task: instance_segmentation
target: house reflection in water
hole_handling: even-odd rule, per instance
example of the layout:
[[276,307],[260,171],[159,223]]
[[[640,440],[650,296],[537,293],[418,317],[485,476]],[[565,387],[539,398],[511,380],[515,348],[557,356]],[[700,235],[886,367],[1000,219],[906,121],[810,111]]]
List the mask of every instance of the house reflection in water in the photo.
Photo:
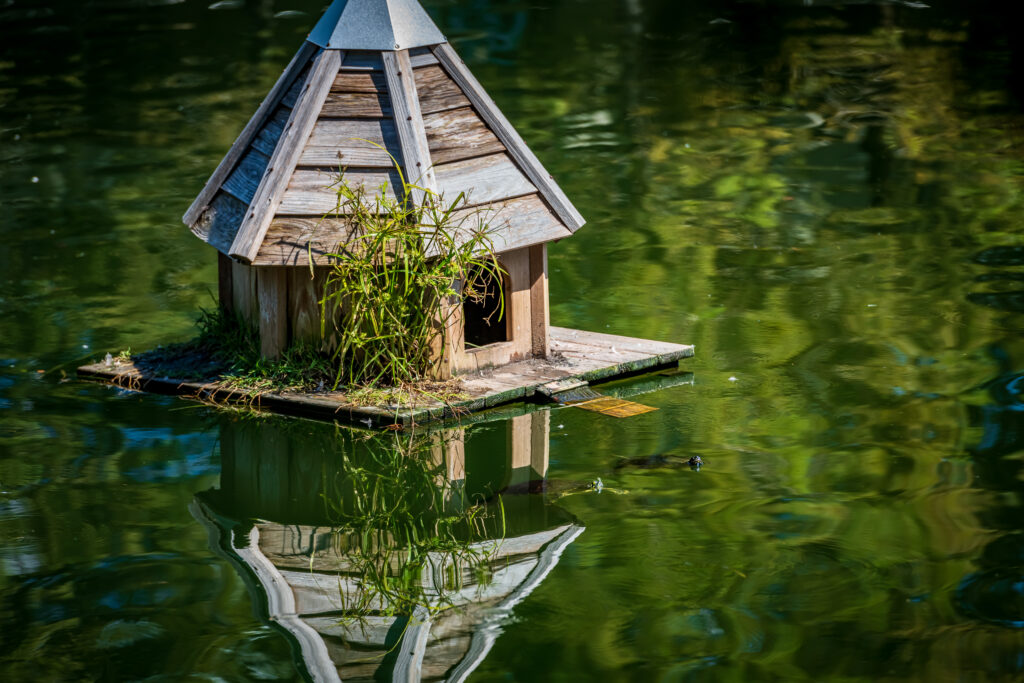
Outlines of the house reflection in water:
[[220,488],[197,494],[192,506],[193,515],[209,529],[212,547],[239,568],[265,618],[286,632],[313,681],[376,679],[461,681],[481,663],[500,634],[505,615],[541,583],[582,529],[567,512],[536,495],[511,495],[512,491],[537,489],[548,468],[548,411],[539,411],[472,428],[416,434],[397,433],[363,434],[345,431],[316,432],[307,422],[225,422],[221,428],[222,471]]

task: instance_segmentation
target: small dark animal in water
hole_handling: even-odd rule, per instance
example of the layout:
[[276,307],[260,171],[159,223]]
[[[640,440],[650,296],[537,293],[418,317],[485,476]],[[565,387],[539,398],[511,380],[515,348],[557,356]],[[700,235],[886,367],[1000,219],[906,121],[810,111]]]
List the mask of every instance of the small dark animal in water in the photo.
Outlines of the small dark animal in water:
[[636,469],[649,469],[672,468],[681,467],[686,463],[681,457],[661,454],[631,458],[622,458],[615,464],[614,469],[619,470],[627,468]]
[[674,469],[688,466],[692,469],[699,469],[704,463],[700,456],[695,455],[688,458],[669,454],[655,454],[655,455],[632,458],[624,458],[619,460],[613,468],[617,471],[625,468],[640,469]]

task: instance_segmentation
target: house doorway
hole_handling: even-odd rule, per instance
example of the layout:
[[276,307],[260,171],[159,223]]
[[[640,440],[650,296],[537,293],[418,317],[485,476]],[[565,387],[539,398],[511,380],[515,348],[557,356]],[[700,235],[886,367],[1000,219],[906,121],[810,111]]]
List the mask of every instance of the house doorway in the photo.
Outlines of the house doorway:
[[477,268],[470,272],[464,283],[464,293],[463,316],[465,349],[471,349],[511,340],[511,327],[505,299],[510,291],[508,275],[503,272],[497,273],[490,269]]

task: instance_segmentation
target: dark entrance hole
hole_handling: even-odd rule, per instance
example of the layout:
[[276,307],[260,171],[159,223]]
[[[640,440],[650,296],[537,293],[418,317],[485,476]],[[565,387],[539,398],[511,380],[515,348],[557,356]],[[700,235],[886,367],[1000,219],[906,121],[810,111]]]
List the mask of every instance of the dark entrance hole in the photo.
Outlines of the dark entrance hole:
[[502,292],[509,292],[507,276],[487,270],[476,269],[470,273],[465,282],[466,297],[463,306],[464,334],[465,348],[479,347],[510,340],[507,312],[502,304]]

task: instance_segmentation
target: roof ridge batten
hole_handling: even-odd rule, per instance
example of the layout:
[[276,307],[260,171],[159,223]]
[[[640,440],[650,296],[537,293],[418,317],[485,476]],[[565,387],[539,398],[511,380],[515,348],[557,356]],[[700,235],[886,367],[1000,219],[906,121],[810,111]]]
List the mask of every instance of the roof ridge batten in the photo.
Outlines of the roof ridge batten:
[[308,36],[309,41],[326,49],[363,50],[381,51],[404,50],[441,44],[447,40],[417,0],[334,0]]

